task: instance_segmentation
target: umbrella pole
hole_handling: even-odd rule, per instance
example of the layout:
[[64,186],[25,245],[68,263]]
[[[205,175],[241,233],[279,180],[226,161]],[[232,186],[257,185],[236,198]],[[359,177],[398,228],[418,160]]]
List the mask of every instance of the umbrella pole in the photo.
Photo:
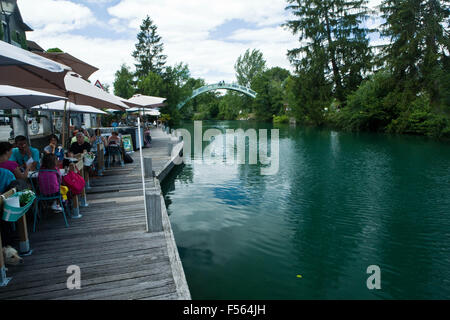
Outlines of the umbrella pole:
[[63,120],[62,129],[62,146],[65,148],[66,129],[66,113],[67,101],[66,99],[64,106]]
[[142,175],[142,185],[144,200],[144,204],[146,220],[146,228],[147,232],[149,232],[149,228],[147,206],[146,194],[145,179],[144,166],[142,150],[143,148],[142,144],[140,127],[141,127],[140,119],[139,116],[137,120],[138,126],[138,143],[136,143],[136,146],[139,145],[140,153],[141,177]]

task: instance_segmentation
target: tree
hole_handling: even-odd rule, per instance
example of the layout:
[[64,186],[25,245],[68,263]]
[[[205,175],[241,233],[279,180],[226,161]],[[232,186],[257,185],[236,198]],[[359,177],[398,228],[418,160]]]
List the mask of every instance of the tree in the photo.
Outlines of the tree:
[[138,79],[137,84],[137,88],[136,92],[140,94],[152,96],[160,96],[163,89],[164,84],[163,83],[163,78],[159,75],[151,71],[145,76],[142,76]]
[[166,68],[165,72],[162,74],[163,84],[161,89],[160,94],[167,99],[167,106],[161,108],[161,113],[165,113],[170,114],[171,118],[171,124],[181,119],[181,115],[177,107],[179,103],[189,97],[191,90],[187,85],[187,83],[190,77],[190,73],[189,69],[187,65],[182,63],[177,63],[174,67],[170,66]]
[[143,21],[140,27],[140,31],[137,36],[138,41],[135,46],[136,48],[132,55],[137,61],[136,68],[136,75],[139,77],[147,75],[150,71],[160,75],[163,73],[167,56],[162,54],[163,50],[163,43],[161,42],[162,38],[157,33],[157,27],[150,18],[148,15]]
[[265,121],[272,120],[273,116],[278,115],[284,110],[285,96],[285,81],[290,75],[289,71],[278,67],[274,67],[260,74],[253,79],[252,86],[257,93],[255,100],[253,102],[253,106],[257,119]]
[[445,93],[441,91],[440,80],[444,79],[450,71],[449,69],[445,70],[446,66],[445,61],[449,59],[450,43],[449,33],[445,26],[450,16],[448,1],[430,0],[423,1],[415,0],[384,0],[381,6],[381,11],[386,22],[383,26],[383,35],[391,38],[391,43],[384,51],[386,61],[389,68],[393,70],[393,75],[398,85],[398,91],[404,91],[404,104],[407,104],[416,98],[417,93],[424,90],[430,95],[431,102],[438,103]]
[[125,99],[129,99],[130,98],[134,95],[135,91],[133,84],[133,75],[125,64],[123,64],[120,69],[115,74],[115,79],[113,84],[114,90],[114,94]]
[[286,0],[291,4],[286,7],[297,19],[288,21],[283,25],[290,29],[294,34],[298,34],[301,47],[288,51],[288,57],[298,70],[306,68],[306,75],[313,70],[321,72],[322,67],[324,79],[330,79],[333,84],[334,95],[341,102],[345,101],[346,95],[357,88],[363,79],[365,74],[371,70],[372,52],[369,46],[368,33],[372,31],[362,26],[362,22],[368,18],[368,10],[366,6],[367,0]]
[[57,48],[50,48],[45,52],[53,53],[57,52],[58,53],[62,53],[63,51],[61,49]]
[[243,86],[249,87],[254,77],[261,73],[265,70],[266,61],[264,60],[262,52],[256,49],[255,49],[250,52],[250,49],[247,49],[243,56],[239,56],[236,62],[234,67],[236,72],[236,76],[238,83]]

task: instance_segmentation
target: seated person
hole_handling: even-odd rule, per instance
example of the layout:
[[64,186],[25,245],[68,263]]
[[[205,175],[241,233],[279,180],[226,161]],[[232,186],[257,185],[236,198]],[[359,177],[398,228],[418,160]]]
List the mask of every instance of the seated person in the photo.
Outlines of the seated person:
[[[62,177],[60,172],[57,167],[57,159],[56,155],[49,153],[50,154],[45,154],[42,160],[42,170],[56,170],[56,172],[51,172],[43,171],[45,172],[40,171],[38,176],[39,188],[41,194],[48,197],[60,195],[60,188]],[[60,206],[55,199],[51,207],[53,211],[62,211]]]
[[84,138],[85,138],[84,134],[82,132],[78,132],[76,135],[76,142],[72,143],[69,150],[69,156],[72,157],[84,153],[85,151],[88,152],[91,150],[91,146],[89,142],[86,142]]
[[60,146],[58,146],[58,137],[53,134],[49,136],[49,145],[44,148],[44,154],[55,154],[58,160],[58,167],[61,167],[61,165],[64,159],[64,149]]
[[108,146],[115,146],[120,147],[121,143],[121,139],[118,134],[117,132],[113,131],[111,135],[108,139]]
[[15,139],[15,143],[17,147],[12,149],[12,154],[9,160],[17,162],[20,167],[25,171],[27,167],[27,163],[31,163],[30,169],[31,171],[38,170],[40,166],[40,155],[38,150],[28,145],[27,137],[23,136],[17,136]]
[[15,179],[14,175],[8,170],[6,169],[0,168],[0,194],[5,192],[9,190],[9,186]]
[[0,145],[0,168],[8,170],[14,175],[15,179],[17,179],[26,180],[31,167],[30,163],[28,164],[23,172],[22,171],[17,162],[13,161],[9,161],[10,158],[12,153],[13,146],[8,142],[1,142]]
[[75,142],[76,142],[76,135],[80,132],[84,134],[84,141],[89,143],[89,135],[87,131],[82,129],[80,130],[74,130],[73,132],[73,136],[71,140],[71,144]]

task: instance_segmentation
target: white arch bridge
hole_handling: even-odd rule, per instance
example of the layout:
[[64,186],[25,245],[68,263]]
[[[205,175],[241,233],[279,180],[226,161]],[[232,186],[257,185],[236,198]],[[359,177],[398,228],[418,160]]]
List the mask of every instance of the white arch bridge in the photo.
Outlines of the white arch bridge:
[[220,82],[216,84],[207,85],[194,90],[191,96],[182,102],[178,104],[177,108],[180,109],[190,100],[203,93],[220,89],[232,90],[235,91],[240,92],[249,96],[253,98],[256,98],[257,93],[249,88],[236,84],[231,84],[223,82]]

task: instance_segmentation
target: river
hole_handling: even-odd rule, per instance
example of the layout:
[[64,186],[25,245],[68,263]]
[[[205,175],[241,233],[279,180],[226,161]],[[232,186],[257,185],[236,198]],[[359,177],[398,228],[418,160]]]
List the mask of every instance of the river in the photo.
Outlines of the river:
[[[261,173],[262,164],[234,164],[219,157],[215,164],[210,164],[192,153],[192,161],[176,167],[162,185],[168,211],[189,287],[193,299],[450,299],[450,145],[421,137],[407,136],[393,136],[369,133],[345,133],[298,126],[280,125],[243,121],[203,121],[201,130],[215,128],[226,134],[225,129],[268,129],[269,136],[272,129],[279,129],[279,168],[277,174],[265,175]],[[368,278],[375,275],[381,289],[368,289]],[[194,136],[194,123],[188,122],[181,125]],[[368,266],[379,266],[379,273],[368,272]]]

